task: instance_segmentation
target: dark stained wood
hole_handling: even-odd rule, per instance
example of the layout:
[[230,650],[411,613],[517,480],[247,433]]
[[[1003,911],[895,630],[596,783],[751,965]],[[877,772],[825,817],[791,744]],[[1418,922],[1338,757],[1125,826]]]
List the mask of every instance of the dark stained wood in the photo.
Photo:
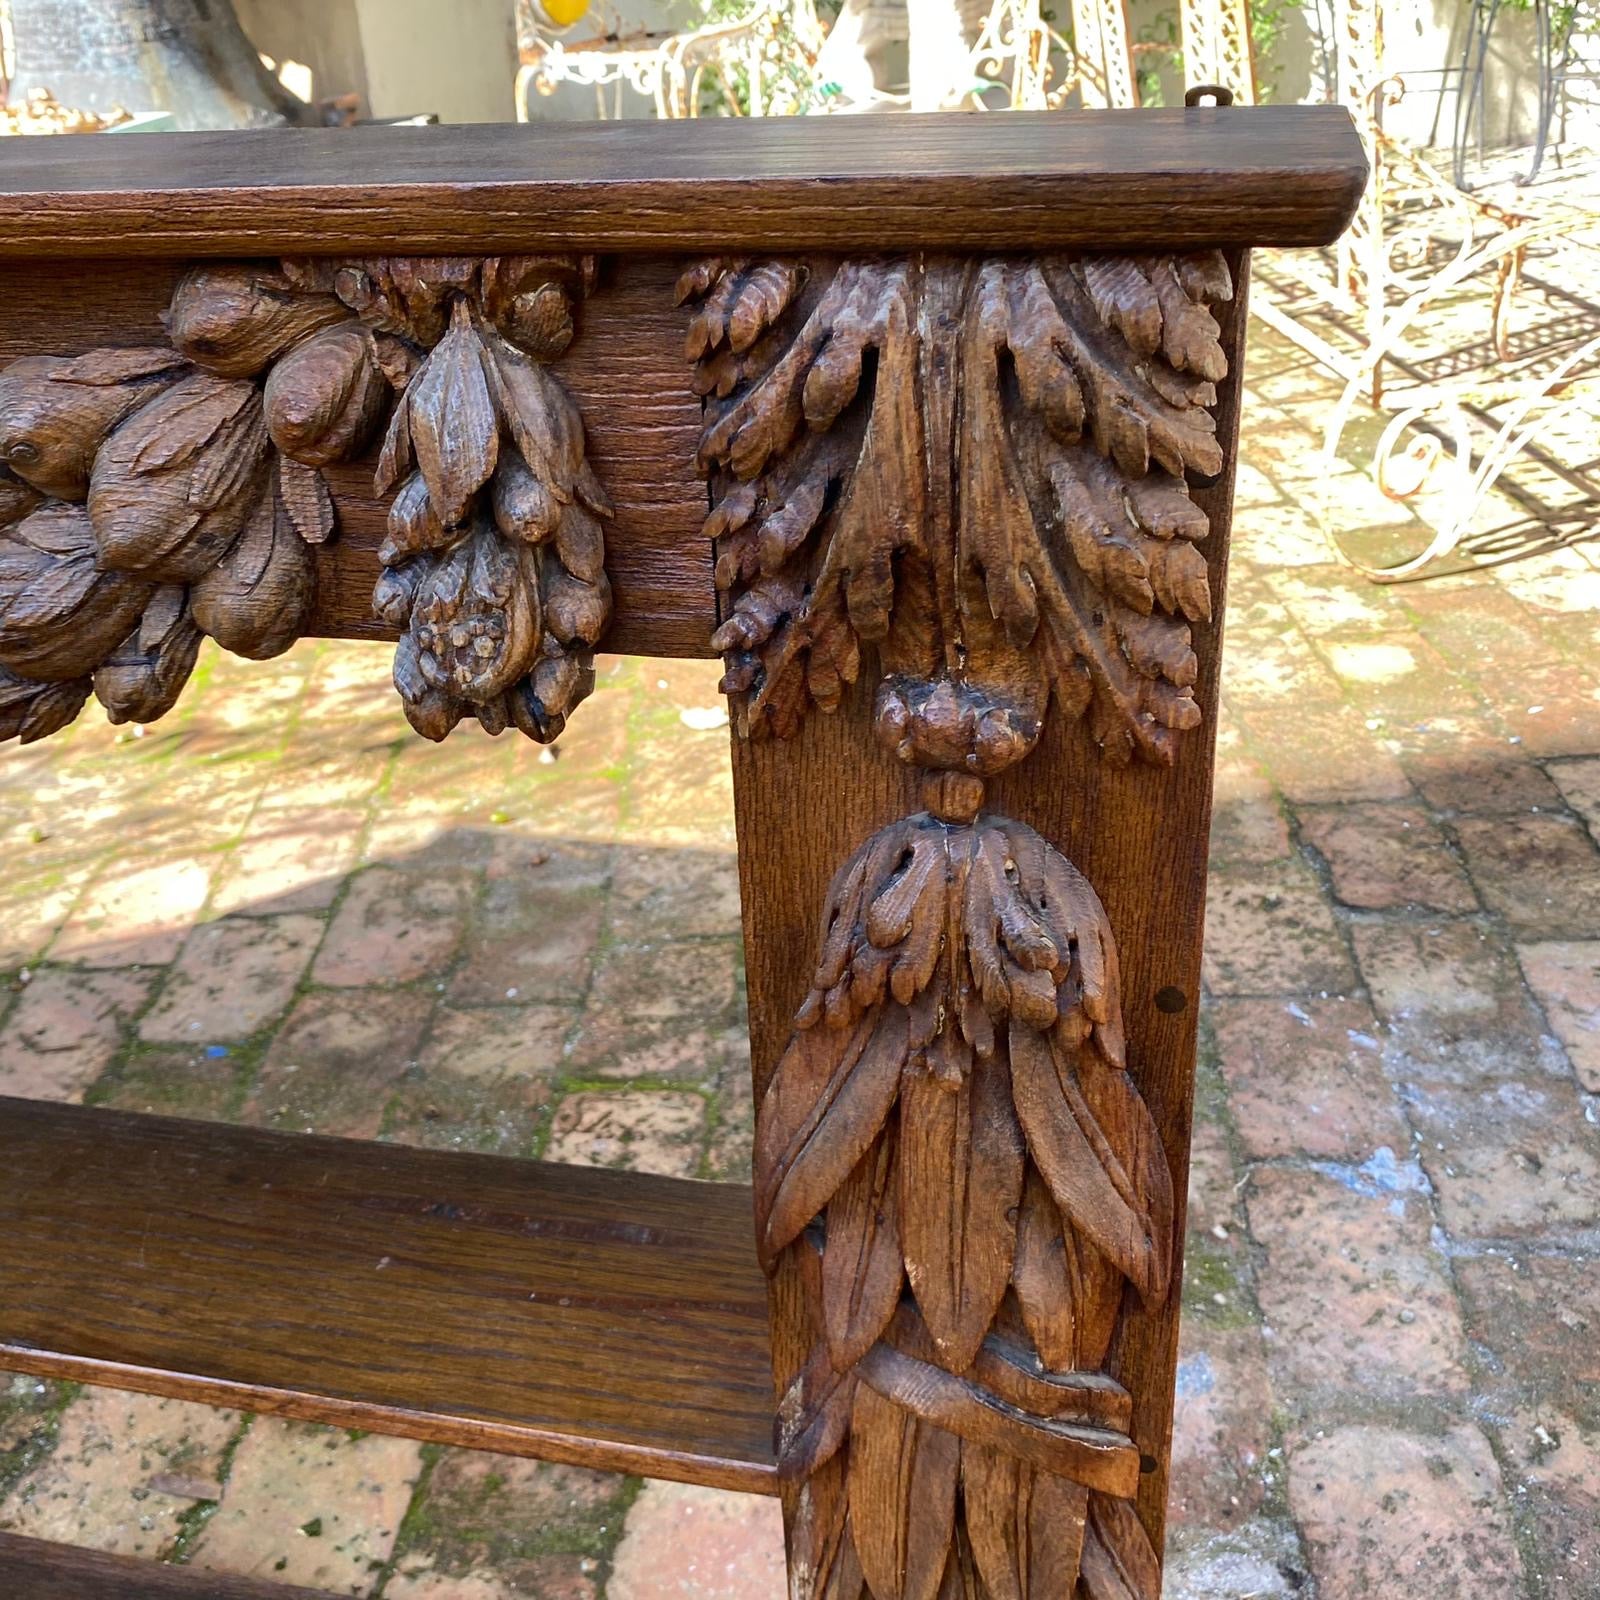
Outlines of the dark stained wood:
[[0,1592],[9,1600],[329,1600],[321,1591],[161,1564],[0,1533]]
[[765,1288],[751,1248],[749,1191],[730,1186],[242,1129],[0,1098],[0,1367],[526,1456],[756,1492],[774,1490]]
[[153,144],[142,140],[9,140],[0,150],[0,254],[17,257],[489,252],[553,247],[598,250],[1016,248],[1327,244],[1344,229],[1365,182],[1366,163],[1348,113],[1337,107],[1273,106],[1010,114],[980,122],[966,115],[699,122],[310,130],[174,135]]
[[[560,376],[584,416],[591,462],[613,503],[616,515],[607,528],[607,569],[613,585],[614,613],[603,647],[622,653],[672,657],[708,656],[714,623],[710,545],[701,535],[707,492],[693,465],[701,410],[686,381],[682,356],[683,318],[672,302],[678,263],[614,258],[603,263],[599,285],[579,312],[577,337],[559,363]],[[166,339],[159,319],[184,268],[182,262],[0,261],[0,366],[25,355],[76,355],[98,347],[161,346]],[[339,521],[337,538],[316,550],[318,596],[308,631],[312,636],[393,640],[397,631],[375,617],[371,603],[388,504],[374,491],[375,451],[367,460],[328,468]],[[116,281],[116,295],[106,294],[108,278]]]
[[[1202,547],[1209,569],[1214,623],[1193,629],[1199,673],[1194,692],[1204,725],[1185,736],[1173,767],[1107,762],[1083,722],[1052,715],[1033,755],[991,781],[987,809],[1028,823],[1080,868],[1101,898],[1120,953],[1129,1070],[1159,1129],[1171,1171],[1175,1203],[1173,1281],[1179,1284],[1192,1107],[1201,947],[1221,632],[1245,323],[1246,259],[1229,256],[1239,293],[1219,314],[1230,376],[1219,387],[1217,434],[1228,464],[1215,484],[1191,492],[1212,523]],[[829,882],[847,856],[869,835],[919,806],[918,781],[872,737],[872,692],[878,673],[872,665],[833,715],[811,714],[793,740],[733,741],[733,767],[757,1103],[790,1039],[791,1022],[810,985]],[[1141,1477],[1137,1508],[1155,1551],[1163,1549],[1179,1298],[1174,1292],[1160,1314],[1133,1311],[1114,1374],[1133,1393],[1132,1437],[1156,1466]],[[799,1371],[812,1345],[812,1290],[797,1272],[783,1272],[773,1282],[773,1364],[779,1373]],[[1170,988],[1184,996],[1182,1009],[1156,1006],[1156,995]]]
[[[701,655],[718,623],[739,732],[734,763],[757,1094],[757,1246],[773,1277],[764,1297],[745,1191],[0,1101],[0,1366],[730,1488],[783,1491],[795,1594],[1000,1594],[1047,1600],[1075,1589],[1156,1600],[1165,1516],[1219,650],[1251,244],[1322,244],[1343,229],[1367,174],[1348,116],[1333,107],[619,127],[398,130],[213,137],[0,146],[0,354],[164,344],[157,317],[185,263],[234,256],[193,273],[169,338],[202,372],[116,351],[26,366],[10,380],[8,458],[31,487],[76,503],[90,484],[71,442],[123,421],[94,460],[94,512],[48,506],[14,539],[7,582],[31,599],[66,572],[83,581],[76,639],[53,636],[19,600],[6,635],[10,731],[27,736],[63,721],[61,685],[144,722],[203,630],[251,655],[296,632],[391,638],[369,609],[386,511],[365,446],[380,369],[401,397],[381,479],[401,491],[384,612],[406,628],[397,675],[417,729],[434,737],[459,708],[546,737],[577,698],[589,648]],[[265,405],[275,493],[235,528],[245,477],[142,448],[197,394],[198,449],[253,464]],[[877,840],[843,874],[829,957],[814,965],[828,880],[874,830]],[[781,1465],[772,1462],[766,1302],[783,1419]],[[615,623],[606,629],[598,526],[607,498]],[[448,340],[421,284],[455,295]],[[379,343],[325,320],[373,312]],[[230,326],[272,346],[239,363]],[[543,400],[526,361],[555,362]],[[247,577],[263,549],[276,587]]]
[[[1117,774],[1091,762],[1081,797],[1058,793],[1042,797],[1074,846],[1084,837],[1083,855],[1073,855],[1099,889],[1122,943],[1125,1006],[1132,1068],[1161,1132],[1173,1175],[1175,1244],[1172,1302],[1163,1317],[1137,1313],[1130,1319],[1121,1375],[1135,1397],[1135,1415],[1143,1438],[1156,1442],[1155,1469],[1142,1478],[1138,1509],[1157,1551],[1164,1550],[1193,1116],[1203,937],[1218,705],[1250,285],[1250,257],[1246,251],[1232,261],[1236,294],[1222,328],[1231,376],[1219,389],[1218,439],[1229,464],[1216,482],[1193,493],[1213,527],[1206,548],[1212,591],[1212,624],[1195,632],[1200,674],[1194,692],[1206,719],[1173,771],[1126,769]],[[1001,792],[1015,795],[1027,776],[1016,772]]]
[[[803,1364],[779,1371],[780,1452],[793,1565],[803,1600],[831,1595],[830,1551],[854,1552],[875,1595],[899,1593],[896,1563],[916,1548],[922,1577],[904,1590],[926,1596],[967,1544],[984,1575],[969,1599],[1056,1600],[1100,1566],[1153,1573],[1160,1558],[1131,1506],[1156,1442],[1108,1425],[1063,1434],[1056,1394],[974,1366],[989,1339],[1016,1349],[1020,1366],[1116,1385],[1123,1313],[1134,1299],[1157,1321],[1170,1306],[1174,1233],[1171,1169],[1149,1108],[1126,1071],[1117,932],[1087,879],[1040,834],[984,803],[985,780],[1026,763],[1044,721],[1084,719],[1106,765],[1181,761],[1199,724],[1191,630],[1211,621],[1210,522],[1187,492],[1227,469],[1212,410],[1229,365],[1217,312],[1234,298],[1229,264],[1216,250],[1176,257],[890,257],[840,262],[830,277],[789,260],[705,263],[684,276],[698,389],[711,396],[700,455],[712,465],[718,588],[733,614],[719,629],[738,731],[753,740],[792,737],[805,716],[833,709],[875,640],[876,742],[922,773],[922,810],[871,835],[835,878],[815,976],[755,1118],[754,1173],[758,1254],[773,1277],[807,1280],[813,1344]],[[1011,1569],[1020,1505],[1051,1548]]]

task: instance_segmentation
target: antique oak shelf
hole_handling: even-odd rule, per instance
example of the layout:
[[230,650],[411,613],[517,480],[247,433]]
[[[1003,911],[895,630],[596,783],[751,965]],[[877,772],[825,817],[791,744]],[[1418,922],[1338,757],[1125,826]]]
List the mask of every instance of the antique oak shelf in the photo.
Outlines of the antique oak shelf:
[[751,1242],[747,1188],[559,1167],[0,1099],[0,1286],[0,1368],[620,1471],[775,1493],[764,1286]]
[[351,129],[337,142],[310,130],[171,135],[156,156],[108,141],[71,149],[42,139],[0,161],[0,254],[15,257],[196,257],[407,250],[415,254],[563,248],[626,252],[1100,248],[1325,243],[1347,223],[1365,182],[1365,163],[1342,107],[1207,108],[1011,115],[975,126],[971,117],[760,119],[708,132],[683,122],[544,125],[529,132],[495,125]]
[[58,1545],[45,1541],[0,1533],[0,1574],[7,1582],[6,1594],[21,1600],[327,1600],[320,1592],[265,1580],[247,1579]]
[[[1159,1600],[1177,1335],[1214,724],[1251,247],[1326,245],[1349,223],[1368,171],[1352,122],[1339,108],[1201,106],[1150,111],[0,141],[0,740],[48,737],[97,700],[114,722],[153,722],[178,702],[203,640],[260,660],[309,635],[387,642],[405,714],[421,736],[557,738],[592,688],[595,650],[726,660],[757,1116],[751,1189],[0,1100],[0,1367],[782,1497],[792,1600]],[[0,1536],[0,1593],[13,1600],[265,1592]]]

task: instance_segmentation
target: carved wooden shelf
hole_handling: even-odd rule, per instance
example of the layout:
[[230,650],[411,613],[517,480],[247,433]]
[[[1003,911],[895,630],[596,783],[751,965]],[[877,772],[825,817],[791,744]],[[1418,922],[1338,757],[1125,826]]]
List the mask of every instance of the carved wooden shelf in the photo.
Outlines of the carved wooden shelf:
[[726,660],[757,1111],[754,1194],[12,1104],[0,1124],[0,1359],[41,1371],[782,1495],[793,1600],[1157,1600],[1161,1584],[1216,699],[1251,246],[1327,244],[1347,225],[1367,176],[1361,145],[1341,108],[1206,108],[1165,111],[6,141],[0,148],[0,740],[48,737],[97,699],[114,721],[154,721],[177,702],[203,639],[259,659],[311,634],[394,640],[392,677],[413,727],[436,740],[465,723],[550,741],[583,709],[596,648]]
[[0,1572],[7,1600],[329,1600],[325,1595],[296,1586],[169,1566],[0,1533]]
[[765,1289],[751,1240],[749,1191],[740,1187],[259,1131],[0,1098],[0,1367],[594,1467],[773,1493]]
[[977,124],[967,115],[746,120],[737,126],[665,122],[350,129],[334,141],[318,130],[164,136],[158,160],[117,141],[33,140],[0,163],[0,256],[199,257],[309,253],[483,253],[558,248],[604,251],[966,249],[1243,245],[1307,246],[1330,242],[1349,221],[1367,174],[1349,115],[1340,107],[1266,107],[1238,111],[1214,108],[1009,114]]

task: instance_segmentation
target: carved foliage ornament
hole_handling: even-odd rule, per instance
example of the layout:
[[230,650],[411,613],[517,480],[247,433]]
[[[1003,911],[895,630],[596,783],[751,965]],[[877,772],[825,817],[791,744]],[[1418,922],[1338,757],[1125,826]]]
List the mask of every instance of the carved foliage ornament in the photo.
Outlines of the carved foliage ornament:
[[280,654],[305,630],[316,594],[313,548],[334,535],[334,504],[321,470],[382,443],[377,488],[392,499],[376,608],[402,632],[394,675],[414,727],[437,740],[466,715],[548,741],[592,684],[592,649],[610,613],[601,521],[610,511],[584,457],[584,429],[573,402],[545,368],[573,337],[573,306],[593,282],[588,258],[518,257],[310,261],[198,267],[181,280],[164,320],[171,347],[23,358],[0,372],[0,737],[39,738],[71,722],[92,690],[115,722],[150,722],[172,707],[193,666],[202,634],[254,659]]
[[813,983],[757,1113],[757,1249],[813,1322],[809,1357],[780,1377],[779,1470],[788,1481],[794,1600],[1156,1600],[1161,1564],[1132,1505],[1140,1475],[1130,1396],[1115,1377],[1129,1307],[1162,1308],[1171,1292],[1174,1218],[1171,1175],[1153,1118],[1127,1069],[1116,943],[1100,900],[1080,872],[1029,827],[981,811],[985,779],[1027,756],[1049,711],[1084,719],[1108,760],[1171,762],[1179,735],[1199,722],[1190,626],[1210,618],[1205,519],[1188,486],[1225,466],[1211,410],[1226,364],[1213,307],[1233,293],[1223,258],[890,259],[808,267],[792,261],[708,260],[683,275],[679,296],[693,307],[687,347],[707,409],[699,462],[711,480],[727,688],[746,737],[793,736],[811,707],[834,710],[877,650],[877,735],[922,777],[925,810],[878,831],[843,866],[829,891]]
[[1216,475],[1224,464],[1211,410],[1226,365],[1211,304],[1231,298],[1230,274],[1219,254],[1192,257],[848,262],[817,276],[795,263],[709,262],[685,275],[679,293],[695,306],[688,351],[712,408],[699,453],[718,499],[706,531],[719,542],[716,575],[726,618],[717,636],[743,723],[754,737],[792,735],[811,702],[830,710],[859,672],[862,645],[876,645],[886,674],[928,680],[948,671],[1001,691],[1016,718],[1036,725],[1051,694],[1067,717],[1085,715],[1109,758],[1171,760],[1174,735],[1198,724],[1189,623],[1210,620],[1208,573],[1198,547],[1208,522],[1189,495],[1186,475]]

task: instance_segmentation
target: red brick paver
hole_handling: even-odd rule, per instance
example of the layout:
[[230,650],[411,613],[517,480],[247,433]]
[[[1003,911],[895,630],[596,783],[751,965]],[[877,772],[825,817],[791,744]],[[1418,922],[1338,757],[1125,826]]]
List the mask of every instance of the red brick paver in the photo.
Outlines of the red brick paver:
[[1315,1435],[1290,1448],[1290,1506],[1306,1537],[1321,1600],[1355,1600],[1422,1589],[1458,1600],[1499,1600],[1522,1579],[1522,1569],[1498,1464],[1485,1436],[1475,1428],[1457,1427],[1435,1436],[1387,1427],[1353,1426]]

